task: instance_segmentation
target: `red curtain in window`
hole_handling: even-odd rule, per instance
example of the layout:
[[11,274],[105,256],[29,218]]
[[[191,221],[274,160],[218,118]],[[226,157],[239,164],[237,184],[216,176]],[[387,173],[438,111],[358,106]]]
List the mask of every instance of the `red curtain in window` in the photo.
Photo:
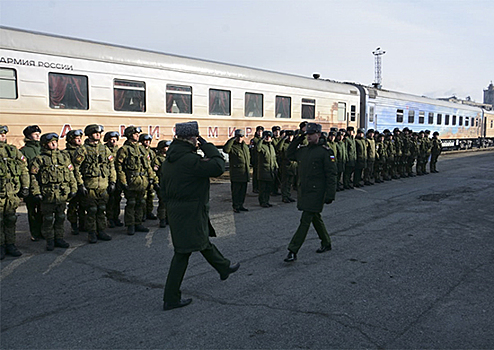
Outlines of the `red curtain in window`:
[[209,100],[210,108],[210,114],[221,115],[230,115],[229,104],[229,91],[214,91],[210,91],[210,96]]
[[302,119],[315,119],[315,107],[311,105],[303,105],[302,110]]
[[167,108],[166,106],[167,113],[172,113],[173,101],[175,101],[180,112],[179,113],[187,114],[191,114],[190,103],[190,95],[180,94],[167,93]]
[[114,89],[114,109],[118,111],[122,110],[125,102],[125,90],[119,89]]
[[276,99],[277,103],[276,104],[276,117],[280,114],[281,114],[280,118],[290,118],[290,98],[278,97]]
[[75,101],[71,101],[76,104],[72,106],[66,106],[69,108],[79,108],[83,109],[87,108],[86,102],[87,100],[87,86],[85,77],[72,76],[68,75],[56,74],[49,74],[50,98],[50,106],[59,106],[65,97],[69,87],[71,87]]

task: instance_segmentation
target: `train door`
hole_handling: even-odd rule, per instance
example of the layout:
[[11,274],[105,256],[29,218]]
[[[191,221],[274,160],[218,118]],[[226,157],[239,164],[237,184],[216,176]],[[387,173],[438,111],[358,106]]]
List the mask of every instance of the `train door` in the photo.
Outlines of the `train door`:
[[369,103],[368,117],[367,120],[366,128],[367,130],[372,128],[373,129],[375,130],[376,128],[377,120],[377,116],[375,113],[375,104],[373,103],[371,104]]
[[357,105],[353,105],[353,104],[348,107],[350,107],[350,111],[348,112],[347,110],[347,126],[353,126],[355,129],[355,131],[358,127],[358,123],[360,122],[357,117]]

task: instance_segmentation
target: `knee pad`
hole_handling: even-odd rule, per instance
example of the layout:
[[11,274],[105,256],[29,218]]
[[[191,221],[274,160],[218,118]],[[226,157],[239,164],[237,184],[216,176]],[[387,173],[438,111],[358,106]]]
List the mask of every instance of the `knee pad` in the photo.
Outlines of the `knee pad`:
[[106,211],[106,206],[105,204],[102,204],[98,205],[98,211],[101,212],[102,212]]
[[136,204],[136,199],[134,198],[129,199],[127,201],[127,205],[131,206],[135,206]]
[[96,214],[98,210],[97,206],[93,206],[86,208],[87,214],[90,215],[94,215]]
[[55,216],[56,221],[63,221],[65,220],[65,216],[66,217],[64,212],[59,212],[61,213],[56,213]]
[[46,213],[48,214],[44,214],[42,218],[43,222],[52,223],[54,219],[54,213]]
[[144,197],[142,197],[139,202],[141,205],[145,205],[146,203],[146,198]]
[[4,225],[10,227],[14,226],[17,220],[17,215],[16,217],[15,213],[10,213],[8,214],[4,214]]

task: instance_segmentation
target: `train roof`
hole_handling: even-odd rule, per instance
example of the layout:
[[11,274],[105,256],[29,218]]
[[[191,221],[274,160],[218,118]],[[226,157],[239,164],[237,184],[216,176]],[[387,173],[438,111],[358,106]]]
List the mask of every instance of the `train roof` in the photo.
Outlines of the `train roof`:
[[358,91],[355,87],[349,84],[333,82],[294,75],[247,67],[192,58],[153,51],[72,38],[0,26],[0,48],[18,51],[89,60],[175,71],[187,73],[249,81],[293,87],[347,94],[357,95]]

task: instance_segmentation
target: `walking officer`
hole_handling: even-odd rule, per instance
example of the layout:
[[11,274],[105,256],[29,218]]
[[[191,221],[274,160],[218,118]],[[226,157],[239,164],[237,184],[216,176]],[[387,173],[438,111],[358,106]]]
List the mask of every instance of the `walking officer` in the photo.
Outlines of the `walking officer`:
[[[27,159],[28,170],[32,161],[36,156],[40,154],[41,149],[40,142],[41,130],[38,125],[32,125],[26,127],[23,131],[25,145],[20,150]],[[42,238],[41,234],[42,216],[40,209],[40,205],[30,193],[24,200],[25,201],[28,214],[28,219],[31,238],[33,241],[37,241]]]
[[120,147],[117,153],[116,166],[118,180],[119,184],[123,190],[126,200],[124,219],[128,235],[133,235],[137,232],[149,232],[149,229],[142,225],[142,220],[144,213],[146,202],[146,192],[149,186],[150,181],[154,181],[154,173],[149,158],[146,153],[144,148],[139,145],[138,141],[141,128],[131,125],[124,129],[124,135],[127,139],[122,147]]
[[82,198],[81,200],[83,207],[86,212],[85,226],[88,231],[88,239],[89,243],[96,243],[98,239],[104,241],[108,241],[112,239],[105,231],[107,226],[106,217],[106,207],[109,196],[116,188],[116,176],[113,156],[109,149],[101,142],[101,133],[105,130],[101,125],[93,124],[85,126],[84,133],[87,137],[83,144],[76,152],[74,160],[75,171],[75,175],[78,185],[78,191]]
[[17,218],[16,214],[16,210],[20,202],[20,197],[27,197],[29,193],[29,177],[27,167],[27,158],[13,145],[7,144],[7,139],[8,127],[5,125],[0,125],[0,254],[1,252],[0,260],[4,259],[6,254],[16,257],[23,255],[15,245],[16,239],[15,231]]
[[[67,220],[71,223],[72,234],[78,236],[80,229],[84,229],[84,224],[85,212],[82,206],[81,199],[83,198],[79,195],[77,195],[68,202],[67,216]],[[69,158],[72,164],[74,164],[75,155],[77,150],[82,144],[82,140],[83,132],[80,128],[76,130],[70,130],[66,135],[66,148],[61,152],[66,154]]]
[[249,211],[244,206],[247,188],[250,177],[250,154],[248,145],[244,141],[243,139],[245,135],[244,131],[236,128],[234,137],[229,139],[223,148],[224,152],[229,154],[230,175],[233,211],[238,214],[241,211]]
[[[241,266],[237,263],[232,265],[209,240],[209,236],[216,236],[209,219],[209,207],[210,177],[218,177],[225,171],[225,161],[216,147],[199,136],[198,122],[176,123],[176,138],[170,146],[164,163],[160,170],[161,187],[162,195],[166,204],[166,210],[168,215],[172,240],[174,248],[174,255],[171,262],[164,290],[164,311],[189,305],[193,299],[182,299],[180,289],[187,267],[191,252],[199,251],[213,268],[219,273],[221,280],[225,280]],[[197,154],[197,141],[206,157],[204,158]]]
[[[106,212],[106,216],[108,220],[108,228],[122,227],[123,225],[119,218],[120,212],[120,205],[122,197],[122,190],[120,186],[116,186],[116,189],[111,193],[109,195]],[[109,131],[105,133],[104,138],[105,145],[109,150],[114,158],[116,160],[117,152],[119,148],[117,144],[119,140],[120,136],[119,132],[115,131]]]
[[71,199],[76,195],[77,187],[74,175],[74,167],[71,162],[69,155],[58,150],[58,142],[59,136],[55,133],[42,134],[40,142],[42,147],[41,153],[33,161],[29,170],[31,178],[31,192],[36,200],[40,202],[41,212],[43,216],[42,229],[43,236],[46,240],[46,249],[51,252],[55,247],[68,248],[69,244],[63,239],[64,235],[64,227],[66,202]]
[[[336,180],[337,170],[335,157],[331,149],[327,146],[319,143],[322,129],[320,124],[312,123],[307,123],[306,133],[299,136],[292,142],[288,148],[287,153],[288,158],[298,162],[298,167],[299,173],[297,207],[302,213],[299,226],[292,239],[288,247],[289,252],[284,262],[292,262],[297,260],[297,253],[304,242],[311,223],[312,223],[321,241],[321,247],[315,252],[322,253],[331,250],[331,241],[321,216],[324,204],[329,204],[334,200],[336,191]],[[308,146],[301,146],[306,136],[308,141]]]

